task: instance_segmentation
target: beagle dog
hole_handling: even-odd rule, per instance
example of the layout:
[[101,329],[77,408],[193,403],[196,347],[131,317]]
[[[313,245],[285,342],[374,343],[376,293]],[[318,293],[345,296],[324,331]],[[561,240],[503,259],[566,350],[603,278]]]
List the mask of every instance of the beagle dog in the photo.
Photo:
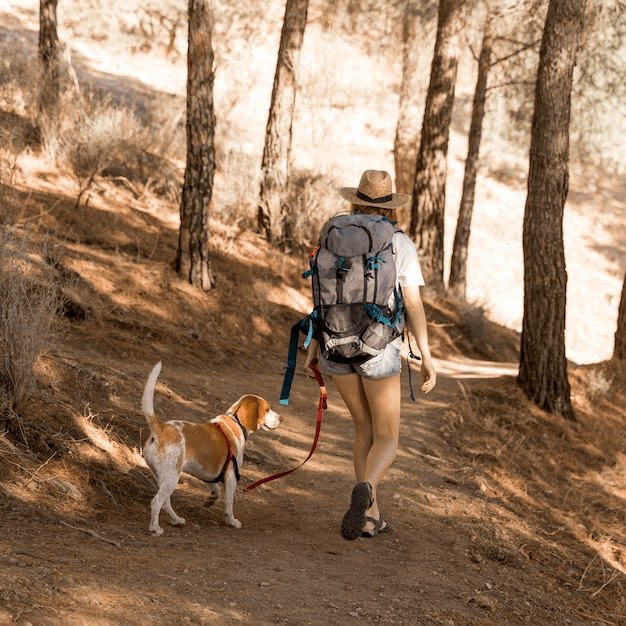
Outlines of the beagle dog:
[[282,418],[271,409],[267,401],[255,395],[244,395],[223,414],[203,423],[174,420],[160,424],[155,417],[153,403],[155,385],[161,369],[160,361],[154,367],[148,378],[142,400],[142,409],[150,429],[150,435],[143,449],[143,456],[158,483],[158,491],[151,502],[151,516],[150,531],[160,536],[164,531],[159,525],[159,514],[163,507],[174,525],[184,525],[186,520],[175,513],[170,502],[170,497],[178,483],[181,473],[185,472],[211,484],[212,496],[210,504],[216,501],[219,492],[216,483],[224,482],[224,507],[226,523],[236,528],[241,528],[241,523],[233,516],[233,502],[243,458],[245,442],[250,433],[260,428],[273,429],[280,425]]

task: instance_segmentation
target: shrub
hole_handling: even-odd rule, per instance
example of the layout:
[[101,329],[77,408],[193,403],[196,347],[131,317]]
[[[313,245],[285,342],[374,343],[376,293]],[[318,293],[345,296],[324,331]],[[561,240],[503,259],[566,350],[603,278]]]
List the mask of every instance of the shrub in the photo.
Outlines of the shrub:
[[15,134],[8,130],[0,127],[0,206],[2,210],[0,212],[0,227],[3,225],[7,226],[13,224],[18,217],[20,212],[23,208],[19,193],[16,189],[15,182],[18,169],[17,162],[16,151],[14,147]]
[[290,235],[291,243],[297,247],[311,247],[317,243],[320,229],[327,219],[337,213],[347,210],[348,206],[338,195],[337,190],[339,186],[335,180],[328,176],[302,173],[292,175],[290,194],[290,211],[288,217],[287,230]]
[[240,229],[255,229],[258,209],[258,198],[260,186],[260,173],[257,158],[236,150],[221,151],[219,144],[217,148],[217,168],[213,192],[214,203],[211,216],[226,224],[236,225]]
[[144,131],[134,116],[132,110],[113,106],[108,98],[102,99],[95,97],[81,98],[85,107],[67,122],[72,125],[72,132],[66,134],[61,149],[61,156],[69,165],[78,182],[79,190],[77,205],[79,204],[82,196],[89,188],[97,175],[101,175],[104,170],[115,163],[124,163],[125,159],[141,148],[145,140]]
[[[33,369],[37,360],[49,347],[58,329],[57,314],[63,302],[57,283],[48,276],[48,269],[44,262],[37,263],[37,255],[29,255],[26,247],[27,241],[10,228],[0,226],[0,409],[12,433],[20,435],[26,441],[21,415],[28,401],[32,399],[36,390],[36,380]],[[41,252],[41,258],[48,258],[47,245]]]
[[586,392],[589,399],[595,401],[606,398],[610,394],[613,378],[602,366],[590,369],[587,372],[587,385]]

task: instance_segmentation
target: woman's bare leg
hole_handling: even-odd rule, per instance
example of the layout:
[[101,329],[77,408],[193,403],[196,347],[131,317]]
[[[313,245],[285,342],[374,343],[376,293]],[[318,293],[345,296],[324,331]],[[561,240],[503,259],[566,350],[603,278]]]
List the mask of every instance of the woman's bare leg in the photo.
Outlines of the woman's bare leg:
[[365,482],[367,458],[373,442],[372,420],[360,375],[351,374],[343,376],[333,376],[333,381],[352,417],[355,429],[353,456],[355,474],[357,482]]
[[[373,442],[368,454],[364,479],[373,486],[373,504],[365,514],[377,521],[380,516],[376,495],[376,489],[396,457],[398,444],[401,404],[400,374],[382,379],[362,379],[363,386],[370,409],[372,424]],[[368,523],[363,530],[373,530],[373,523]]]
[[[353,373],[353,375],[332,377],[336,386],[352,416],[355,427],[354,463],[357,482],[368,482],[372,487],[372,504],[366,512],[367,516],[377,520],[380,516],[376,496],[376,488],[395,458],[398,444],[401,400],[400,374],[380,379],[365,379]],[[363,530],[372,530],[373,524],[369,521]]]

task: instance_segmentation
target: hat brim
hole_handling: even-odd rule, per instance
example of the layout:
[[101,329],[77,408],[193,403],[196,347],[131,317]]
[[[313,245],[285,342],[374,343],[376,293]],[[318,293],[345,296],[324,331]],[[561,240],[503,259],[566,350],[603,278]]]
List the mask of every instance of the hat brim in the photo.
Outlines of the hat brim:
[[371,202],[362,199],[357,196],[358,188],[344,187],[339,189],[339,195],[344,199],[355,205],[376,207],[388,209],[392,209],[399,208],[407,204],[411,201],[412,195],[406,194],[392,193],[392,198],[390,201],[381,203]]

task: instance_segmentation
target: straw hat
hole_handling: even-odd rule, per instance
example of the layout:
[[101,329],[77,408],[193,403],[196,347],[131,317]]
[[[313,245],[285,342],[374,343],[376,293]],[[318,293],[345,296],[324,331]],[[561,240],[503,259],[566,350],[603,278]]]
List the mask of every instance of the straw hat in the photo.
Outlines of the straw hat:
[[362,175],[358,188],[354,188],[344,187],[339,189],[339,195],[346,200],[356,205],[368,206],[391,209],[399,208],[407,204],[411,199],[411,195],[405,194],[392,193],[392,183],[390,175],[386,171],[366,170]]

